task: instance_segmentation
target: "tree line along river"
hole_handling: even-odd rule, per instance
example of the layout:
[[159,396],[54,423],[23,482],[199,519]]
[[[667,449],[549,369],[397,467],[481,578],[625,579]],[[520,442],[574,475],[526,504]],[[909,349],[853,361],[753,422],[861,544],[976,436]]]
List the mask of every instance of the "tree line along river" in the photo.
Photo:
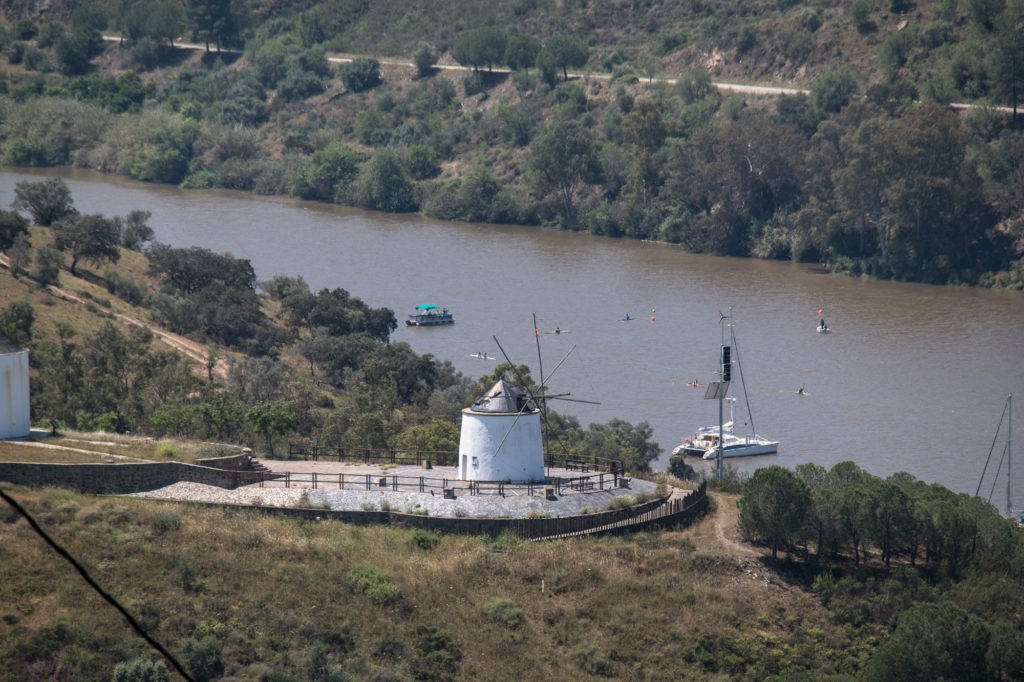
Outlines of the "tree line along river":
[[[556,408],[587,423],[620,419],[650,422],[665,453],[658,465],[666,465],[671,448],[697,427],[717,423],[717,405],[686,382],[714,380],[721,339],[720,315],[733,308],[743,374],[758,432],[781,441],[779,456],[728,460],[742,471],[771,462],[790,467],[810,461],[827,467],[846,459],[881,477],[901,470],[960,492],[975,493],[1008,394],[1024,395],[1024,297],[1021,293],[876,281],[833,276],[812,265],[694,255],[675,246],[609,239],[542,228],[446,223],[415,215],[376,214],[349,208],[222,191],[187,191],[71,169],[38,172],[9,168],[0,173],[0,203],[10,205],[17,181],[55,175],[66,179],[79,212],[123,215],[134,209],[150,210],[157,239],[177,247],[199,246],[249,259],[262,280],[277,274],[301,275],[313,289],[342,287],[374,306],[394,309],[401,325],[391,338],[450,362],[472,379],[490,370],[494,361],[470,357],[478,353],[501,357],[494,336],[515,362],[528,364],[538,377],[532,315],[541,330],[569,332],[540,335],[545,374],[565,359],[548,382],[551,390],[601,404],[559,402]],[[407,328],[400,322],[416,304],[446,305],[457,321],[449,327]],[[1024,459],[1012,473],[1014,506],[1024,503]],[[1024,409],[1019,408],[1012,439],[1024,450]],[[740,390],[734,390],[738,431],[747,420]],[[1005,439],[1001,439],[982,490],[986,495]],[[1005,477],[997,485],[991,502],[1005,508]],[[816,333],[820,309],[833,333]]]

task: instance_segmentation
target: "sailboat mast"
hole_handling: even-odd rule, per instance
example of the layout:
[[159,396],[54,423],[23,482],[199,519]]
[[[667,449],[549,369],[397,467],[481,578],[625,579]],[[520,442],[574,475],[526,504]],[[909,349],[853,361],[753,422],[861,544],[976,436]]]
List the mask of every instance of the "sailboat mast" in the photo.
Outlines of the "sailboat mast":
[[[720,370],[719,377],[721,384],[718,394],[719,410],[719,435],[717,453],[717,480],[721,482],[724,478],[723,460],[724,456],[724,401],[728,386],[727,382],[730,374],[727,364],[731,362],[725,341],[726,337],[724,325],[721,330],[720,363]],[[730,305],[728,320],[728,324],[730,331],[730,339],[732,334],[732,308]],[[724,316],[720,322],[724,322],[726,318]]]
[[[544,397],[544,376],[541,350],[539,342],[539,332],[536,319],[536,314],[533,313],[532,318],[538,357],[538,363],[541,400],[538,406],[542,412],[542,424],[546,426],[547,424],[546,401]],[[542,442],[542,450],[546,461],[547,461],[545,429],[541,428]]]
[[1011,502],[1012,461],[1012,406],[1013,398],[1012,394],[1008,396],[1008,421],[1007,452],[1008,456],[1007,477],[1006,510],[1007,516],[1012,516],[1013,510]]

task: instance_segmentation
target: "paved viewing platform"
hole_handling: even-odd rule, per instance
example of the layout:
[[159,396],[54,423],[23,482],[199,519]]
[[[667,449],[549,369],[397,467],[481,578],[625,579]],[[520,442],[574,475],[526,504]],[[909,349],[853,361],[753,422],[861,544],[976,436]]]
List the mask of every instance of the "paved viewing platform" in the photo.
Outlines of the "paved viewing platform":
[[[567,482],[581,477],[581,471],[555,468],[548,470],[549,479],[565,481],[552,500],[545,496],[545,485],[503,485],[499,493],[497,483],[482,484],[476,493],[471,493],[468,481],[459,481],[457,467],[435,466],[429,469],[412,465],[386,466],[371,464],[260,459],[260,463],[268,469],[267,481],[229,489],[193,482],[179,482],[158,489],[131,494],[138,497],[226,504],[321,508],[335,510],[392,511],[444,517],[503,518],[527,518],[532,516],[563,517],[605,510],[616,497],[655,493],[657,484],[644,480],[619,478],[620,487],[611,487],[611,474],[603,474],[609,479],[603,489],[590,488],[574,489]],[[447,480],[455,499],[446,498],[441,489],[418,490],[414,482],[421,477],[436,482]],[[351,483],[359,478],[375,482],[371,489],[361,489]],[[393,489],[391,481],[403,481],[398,490]],[[387,479],[387,485],[378,485],[379,479]],[[341,480],[346,480],[344,489],[338,489]]]

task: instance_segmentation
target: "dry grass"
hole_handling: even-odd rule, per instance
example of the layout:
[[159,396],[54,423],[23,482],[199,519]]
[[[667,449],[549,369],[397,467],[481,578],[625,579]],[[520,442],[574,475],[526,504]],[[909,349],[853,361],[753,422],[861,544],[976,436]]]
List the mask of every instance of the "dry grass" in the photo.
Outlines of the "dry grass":
[[[759,562],[715,553],[703,521],[695,529],[560,542],[529,543],[508,539],[444,536],[436,547],[425,549],[412,531],[282,519],[247,510],[230,510],[125,498],[95,498],[57,490],[15,491],[15,496],[174,652],[180,656],[186,640],[206,634],[220,643],[227,678],[252,679],[273,671],[304,679],[312,645],[320,643],[338,672],[361,680],[385,672],[390,680],[429,676],[429,667],[448,658],[426,655],[418,641],[425,626],[447,637],[458,664],[436,677],[467,679],[590,679],[596,676],[643,679],[757,678],[784,666],[783,656],[798,656],[810,671],[830,670],[831,643],[846,648],[853,634],[831,625],[822,607],[795,588],[747,572]],[[0,665],[17,679],[63,672],[77,678],[108,679],[113,665],[146,650],[111,610],[96,599],[76,575],[33,536],[25,523],[7,517],[0,525],[0,540],[8,557],[0,569]],[[397,588],[398,599],[381,603],[349,584],[353,567],[365,567]],[[495,605],[516,618],[495,618]]]
[[239,446],[174,439],[160,439],[103,432],[84,432],[61,430],[58,436],[37,432],[27,441],[0,441],[0,461],[50,463],[74,463],[105,462],[113,460],[146,461],[177,461],[191,463],[198,459],[239,454]]

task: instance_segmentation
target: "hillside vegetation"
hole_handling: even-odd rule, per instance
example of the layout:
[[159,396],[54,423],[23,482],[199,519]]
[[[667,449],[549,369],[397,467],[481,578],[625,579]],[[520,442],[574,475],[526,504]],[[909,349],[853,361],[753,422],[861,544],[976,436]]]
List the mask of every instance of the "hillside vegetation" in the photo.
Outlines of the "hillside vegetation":
[[[8,165],[74,165],[189,187],[225,187],[477,222],[554,225],[608,236],[669,241],[698,252],[822,262],[834,271],[927,282],[1023,288],[1024,200],[1020,191],[1024,140],[1016,110],[1024,61],[1024,10],[1017,0],[700,3],[644,2],[430,2],[422,3],[310,2],[281,4],[166,0],[152,4],[96,1],[73,5],[6,2],[2,44],[9,65],[0,110],[0,153]],[[713,83],[720,80],[792,86],[811,94],[768,98],[723,93]],[[195,40],[208,51],[172,48],[180,40]],[[124,40],[103,41],[101,31],[120,32]],[[977,109],[951,109],[950,102],[975,102]],[[356,55],[351,61],[329,61],[339,51]],[[457,62],[465,72],[435,68]]]
[[[1021,532],[979,503],[916,483],[906,487],[916,507],[931,497],[934,523],[917,526],[928,552],[883,559],[872,532],[853,558],[840,511],[822,518],[823,506],[808,516],[829,530],[813,559],[794,543],[786,560],[770,560],[752,539],[749,514],[766,501],[752,478],[741,496],[716,492],[713,513],[692,527],[623,536],[534,543],[511,538],[442,536],[428,531],[291,520],[248,509],[226,509],[128,498],[92,497],[56,490],[5,489],[197,680],[326,680],[567,679],[908,680],[1020,680],[1024,651]],[[166,662],[8,507],[0,508],[0,533],[8,559],[0,568],[0,657],[6,680],[95,679],[167,680]],[[857,493],[848,462],[820,482],[835,494]]]

